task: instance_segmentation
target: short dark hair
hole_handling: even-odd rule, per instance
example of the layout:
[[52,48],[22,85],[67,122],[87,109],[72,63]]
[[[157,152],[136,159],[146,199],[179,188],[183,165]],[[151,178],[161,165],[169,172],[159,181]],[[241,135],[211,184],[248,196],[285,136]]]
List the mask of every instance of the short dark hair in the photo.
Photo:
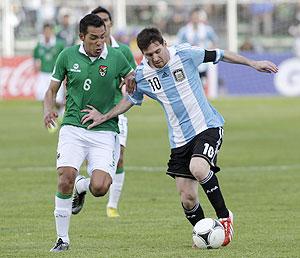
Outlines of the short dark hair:
[[84,34],[85,36],[87,33],[88,26],[100,27],[103,26],[105,27],[105,23],[104,22],[100,17],[95,14],[89,14],[85,16],[80,20],[79,27],[79,32]]
[[161,44],[165,43],[161,33],[157,28],[152,27],[150,28],[146,28],[141,31],[137,36],[137,44],[140,50],[143,52],[143,50],[147,49],[151,43],[158,42]]
[[43,24],[43,29],[48,28],[53,29],[54,27],[54,25],[52,23],[48,22],[47,22]]
[[110,12],[108,10],[101,6],[99,6],[93,10],[92,11],[91,13],[94,14],[102,13],[106,13],[109,17],[110,21],[112,21],[112,18]]

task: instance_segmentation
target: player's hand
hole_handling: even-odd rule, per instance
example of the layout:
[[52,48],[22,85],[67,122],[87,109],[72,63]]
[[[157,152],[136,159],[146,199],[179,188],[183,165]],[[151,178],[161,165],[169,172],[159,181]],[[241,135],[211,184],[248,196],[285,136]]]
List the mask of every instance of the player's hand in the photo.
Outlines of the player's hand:
[[90,129],[100,124],[101,124],[107,120],[105,115],[104,115],[91,105],[87,105],[88,108],[81,110],[81,112],[83,112],[87,113],[82,117],[81,122],[83,124],[87,123],[87,122],[92,120],[93,122],[86,128],[89,129]]
[[120,86],[120,87],[124,87],[122,86],[126,85],[126,91],[130,94],[132,94],[136,89],[135,73],[133,72],[131,73],[127,76],[125,77]]
[[269,61],[265,61],[265,60],[263,61],[254,61],[252,65],[257,71],[269,73],[277,73],[278,71],[278,67],[273,63]]
[[44,114],[44,124],[46,128],[50,128],[51,126],[55,127],[56,125],[56,120],[58,116],[57,112],[51,111]]

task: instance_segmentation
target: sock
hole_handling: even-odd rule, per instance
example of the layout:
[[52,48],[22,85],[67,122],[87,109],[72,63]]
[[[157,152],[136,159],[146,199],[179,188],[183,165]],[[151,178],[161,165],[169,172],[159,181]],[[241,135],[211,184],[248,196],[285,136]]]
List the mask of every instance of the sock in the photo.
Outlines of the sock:
[[192,209],[188,210],[182,205],[186,217],[193,226],[200,220],[204,218],[204,213],[202,208],[200,204],[201,203],[197,203]]
[[87,192],[89,189],[90,182],[90,178],[84,178],[84,177],[80,179],[76,182],[76,189],[79,194],[83,192]]
[[117,169],[117,173],[116,173],[109,191],[109,200],[107,206],[107,207],[116,208],[117,208],[120,197],[124,182],[125,178],[125,172],[122,167],[121,169]]
[[64,242],[70,243],[69,238],[68,232],[69,230],[69,226],[72,209],[72,195],[70,194],[65,195],[58,192],[57,191],[55,198],[55,208],[54,213],[56,225],[57,238],[61,238]]
[[229,216],[229,212],[227,208],[226,207],[224,199],[221,192],[217,177],[216,176],[212,171],[210,171],[205,179],[203,179],[200,183],[206,194],[216,213],[218,218],[226,218]]

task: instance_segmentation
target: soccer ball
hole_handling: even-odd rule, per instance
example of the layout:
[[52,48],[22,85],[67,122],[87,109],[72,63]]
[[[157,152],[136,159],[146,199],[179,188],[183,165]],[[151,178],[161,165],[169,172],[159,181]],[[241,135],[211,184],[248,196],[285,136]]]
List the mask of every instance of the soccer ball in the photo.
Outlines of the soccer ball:
[[219,248],[222,244],[225,238],[225,232],[223,226],[218,220],[210,218],[204,218],[196,223],[195,227],[194,225],[192,236],[194,244],[199,248],[204,249],[212,249]]

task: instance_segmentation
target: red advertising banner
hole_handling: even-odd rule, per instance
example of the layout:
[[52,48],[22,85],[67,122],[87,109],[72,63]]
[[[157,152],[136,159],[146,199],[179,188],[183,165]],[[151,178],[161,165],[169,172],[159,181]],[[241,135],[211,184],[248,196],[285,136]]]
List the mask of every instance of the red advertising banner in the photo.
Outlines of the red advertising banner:
[[5,99],[33,99],[36,85],[35,84],[37,80],[37,75],[34,70],[33,61],[31,57],[25,56],[19,56],[21,57],[4,58],[0,57],[0,98]]

